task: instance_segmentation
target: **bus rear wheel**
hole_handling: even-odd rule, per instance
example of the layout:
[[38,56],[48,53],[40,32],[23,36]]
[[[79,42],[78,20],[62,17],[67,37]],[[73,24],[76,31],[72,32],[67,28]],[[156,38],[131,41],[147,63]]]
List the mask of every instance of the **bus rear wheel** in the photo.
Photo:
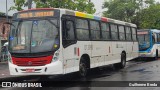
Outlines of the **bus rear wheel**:
[[123,53],[122,52],[121,59],[120,68],[124,68],[126,65],[126,55]]
[[121,62],[114,65],[118,68],[121,69],[125,67],[126,65],[126,57],[125,53],[122,53],[121,56]]
[[79,68],[79,72],[81,77],[86,77],[88,72],[87,63],[84,59],[83,56],[80,61]]

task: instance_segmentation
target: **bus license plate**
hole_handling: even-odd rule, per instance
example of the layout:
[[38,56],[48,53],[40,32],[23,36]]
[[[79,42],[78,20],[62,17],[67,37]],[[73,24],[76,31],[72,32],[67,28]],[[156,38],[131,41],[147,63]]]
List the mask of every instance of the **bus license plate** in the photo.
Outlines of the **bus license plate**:
[[26,69],[26,72],[32,73],[30,72],[35,72],[35,69]]

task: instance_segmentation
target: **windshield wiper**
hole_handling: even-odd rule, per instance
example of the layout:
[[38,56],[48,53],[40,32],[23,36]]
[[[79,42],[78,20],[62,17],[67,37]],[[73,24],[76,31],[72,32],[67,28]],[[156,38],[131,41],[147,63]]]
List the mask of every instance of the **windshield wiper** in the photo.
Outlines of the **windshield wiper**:
[[18,36],[18,29],[23,20],[19,20],[16,28],[15,29],[16,36]]

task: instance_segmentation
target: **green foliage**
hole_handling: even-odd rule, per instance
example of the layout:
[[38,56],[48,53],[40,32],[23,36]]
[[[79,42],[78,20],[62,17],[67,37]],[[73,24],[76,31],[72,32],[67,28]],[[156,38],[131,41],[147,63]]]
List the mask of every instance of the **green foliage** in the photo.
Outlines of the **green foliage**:
[[[95,11],[94,5],[91,1],[90,3],[89,0],[34,0],[32,1],[36,4],[36,8],[64,8],[68,9],[75,10],[79,11],[93,14],[94,12],[95,14],[96,9]],[[22,7],[27,5],[24,3],[26,3],[25,0],[15,0],[15,6],[13,6],[9,9],[13,10],[15,9],[19,11],[20,10],[22,10]]]
[[5,13],[1,12],[0,11],[0,16],[5,16]]
[[14,0],[15,6],[11,6],[9,10],[19,10],[17,11],[24,10],[21,8],[25,6],[25,0]]
[[126,21],[131,22],[131,20],[136,11],[139,7],[138,2],[137,4],[136,0],[108,0],[110,1],[106,1],[103,5],[103,8],[107,8],[108,10],[103,12],[103,16],[116,19]]
[[137,17],[139,21],[139,27],[142,28],[147,28],[160,29],[160,4],[154,4],[156,5],[152,5],[148,8],[142,10],[142,11],[138,13]]
[[[103,8],[107,8],[107,10],[103,12],[103,16],[111,18],[120,20],[130,22],[137,24],[137,25],[140,29],[141,27],[142,26],[140,20],[142,15],[143,16],[144,16],[143,12],[141,11],[153,5],[155,5],[155,0],[106,0],[103,5]],[[148,15],[146,14],[144,15],[146,16]]]

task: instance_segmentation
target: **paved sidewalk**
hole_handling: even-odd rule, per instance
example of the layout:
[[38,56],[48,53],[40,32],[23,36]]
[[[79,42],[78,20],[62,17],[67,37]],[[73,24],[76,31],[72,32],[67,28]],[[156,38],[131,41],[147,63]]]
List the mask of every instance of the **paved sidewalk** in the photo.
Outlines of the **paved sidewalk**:
[[0,62],[0,79],[3,78],[12,77],[9,72],[8,62]]

